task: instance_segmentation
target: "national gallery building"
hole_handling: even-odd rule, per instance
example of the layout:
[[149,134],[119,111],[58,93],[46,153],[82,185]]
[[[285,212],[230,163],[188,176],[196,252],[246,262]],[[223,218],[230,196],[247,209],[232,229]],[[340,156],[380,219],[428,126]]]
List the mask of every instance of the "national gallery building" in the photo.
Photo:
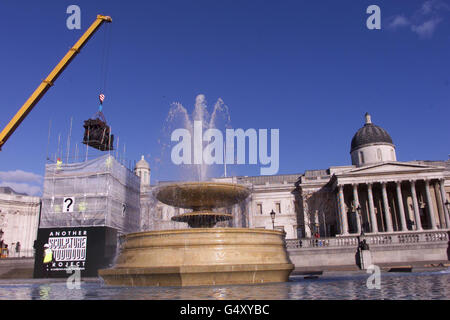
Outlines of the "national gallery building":
[[[448,230],[450,226],[448,203],[450,188],[450,161],[419,161],[401,162],[397,161],[395,146],[392,139],[386,130],[372,123],[370,115],[366,114],[365,123],[355,134],[351,142],[350,150],[352,165],[344,166],[334,166],[324,170],[306,170],[304,174],[244,177],[217,178],[213,181],[231,182],[245,184],[253,191],[246,201],[231,208],[223,209],[233,213],[235,220],[217,225],[224,226],[276,229],[285,230],[287,239],[295,239],[317,237],[337,237],[363,234],[368,235],[429,230]],[[170,207],[154,200],[150,193],[155,186],[150,186],[150,169],[147,162],[142,159],[136,165],[135,172],[141,179],[141,207],[142,229],[152,230],[186,228],[185,224],[170,221],[172,216],[182,213],[182,209]],[[275,212],[275,220],[271,220],[271,211]]]

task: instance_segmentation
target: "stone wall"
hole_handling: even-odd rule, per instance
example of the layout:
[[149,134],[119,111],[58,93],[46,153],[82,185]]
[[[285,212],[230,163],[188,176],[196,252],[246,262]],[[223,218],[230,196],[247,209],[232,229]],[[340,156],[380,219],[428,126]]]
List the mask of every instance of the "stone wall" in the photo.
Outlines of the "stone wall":
[[[450,260],[450,255],[449,242],[450,232],[446,231],[437,231],[433,232],[405,233],[390,234],[381,236],[375,235],[364,237],[369,245],[374,265],[394,265],[403,264],[408,265],[413,264],[442,263]],[[286,240],[287,248],[291,261],[295,266],[296,270],[323,270],[336,269],[343,267],[354,269],[358,268],[358,260],[356,255],[358,250],[358,237],[337,237],[339,238],[307,239]]]
[[[36,240],[40,209],[40,198],[12,193],[8,194],[0,193],[0,228],[4,233],[1,240],[8,245],[9,252],[9,256],[22,256],[23,254],[27,254],[33,250],[34,239]],[[20,242],[20,252],[16,253],[16,246],[17,242]]]

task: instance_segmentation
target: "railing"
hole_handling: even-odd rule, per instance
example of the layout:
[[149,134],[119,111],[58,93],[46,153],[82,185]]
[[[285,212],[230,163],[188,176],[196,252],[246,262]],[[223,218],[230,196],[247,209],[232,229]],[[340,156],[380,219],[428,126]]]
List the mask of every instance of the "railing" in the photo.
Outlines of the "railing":
[[21,258],[30,258],[34,257],[34,253],[35,251],[34,249],[20,250],[18,253],[14,248],[12,249],[8,249],[10,248],[6,249],[0,249],[0,259],[5,259],[16,258],[14,259]]
[[[364,238],[369,245],[385,245],[396,244],[419,243],[442,242],[449,242],[449,233],[446,231],[425,231],[423,232],[415,232],[391,234],[365,235],[360,237],[361,242]],[[350,236],[348,237],[320,238],[286,239],[286,245],[287,249],[312,248],[346,247],[358,247],[358,236]]]
[[286,239],[286,245],[287,249],[307,248],[316,247],[320,248],[331,247],[356,247],[358,244],[358,239],[355,237],[348,237],[344,238],[330,238],[310,239],[304,238],[306,239]]

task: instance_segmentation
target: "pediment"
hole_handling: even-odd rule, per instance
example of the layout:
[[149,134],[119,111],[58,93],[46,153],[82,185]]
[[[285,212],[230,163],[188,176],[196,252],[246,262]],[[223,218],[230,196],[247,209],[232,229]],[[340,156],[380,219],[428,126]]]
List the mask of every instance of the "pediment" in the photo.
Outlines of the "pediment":
[[386,162],[384,163],[376,164],[352,169],[341,174],[337,174],[337,176],[365,175],[387,173],[397,173],[432,172],[436,172],[445,170],[445,168],[441,167],[425,165],[408,163],[396,162]]

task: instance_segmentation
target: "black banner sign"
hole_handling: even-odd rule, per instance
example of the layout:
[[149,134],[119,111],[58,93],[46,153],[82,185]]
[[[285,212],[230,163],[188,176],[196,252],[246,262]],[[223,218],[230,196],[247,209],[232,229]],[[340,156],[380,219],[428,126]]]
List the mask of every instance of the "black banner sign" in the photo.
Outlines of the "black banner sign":
[[[97,276],[99,269],[111,267],[115,255],[117,244],[117,230],[107,227],[77,227],[69,228],[42,228],[38,230],[38,237],[35,246],[36,251],[34,277],[37,278],[49,276],[52,277],[68,277],[68,270],[80,270],[82,276]],[[52,251],[53,260],[49,266],[44,266],[43,262],[45,246],[47,244]],[[45,271],[44,268],[48,268],[48,272]]]

